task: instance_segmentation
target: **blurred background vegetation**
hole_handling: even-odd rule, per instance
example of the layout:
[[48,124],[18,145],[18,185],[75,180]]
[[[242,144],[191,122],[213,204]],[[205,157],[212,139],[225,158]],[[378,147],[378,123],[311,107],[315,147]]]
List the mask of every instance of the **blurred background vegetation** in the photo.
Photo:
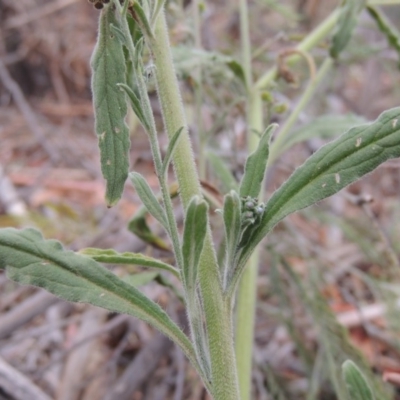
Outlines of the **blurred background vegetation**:
[[[387,398],[400,399],[400,325],[399,320],[400,292],[400,164],[398,160],[385,163],[377,171],[330,199],[294,215],[278,226],[263,246],[259,280],[253,377],[254,399],[285,399],[324,400],[344,398],[338,378],[340,363],[350,357],[373,375]],[[104,182],[101,178],[91,99],[89,62],[97,33],[98,11],[85,0],[0,0],[0,226],[37,226],[49,238],[57,238],[73,250],[91,246],[129,251],[141,251],[170,260],[171,254],[155,222],[149,218],[134,226],[147,242],[129,232],[128,223],[141,207],[138,198],[128,183],[123,200],[109,211],[103,200]],[[202,385],[179,351],[145,325],[127,316],[118,316],[83,305],[66,304],[38,290],[16,285],[0,274],[0,358],[54,399],[175,399],[207,399]],[[245,94],[237,64],[241,55],[238,6],[234,1],[218,0],[201,3],[200,34],[196,33],[191,1],[168,1],[167,6],[174,56],[204,187],[213,209],[218,208],[224,194],[241,178],[246,153]],[[270,170],[266,185],[267,197],[301,163],[320,146],[355,124],[374,119],[384,110],[400,104],[399,58],[367,12],[363,12],[352,40],[293,127],[287,149]],[[252,0],[249,5],[254,70],[258,77],[275,64],[339,5],[337,0]],[[328,53],[328,38],[310,53],[311,63],[302,60],[293,66],[282,65],[283,72],[264,92],[265,123],[283,123],[309,83],[312,62],[318,66]],[[149,296],[164,306],[184,327],[186,320],[175,283],[155,273],[134,281]],[[145,174],[151,186],[157,186],[146,136],[133,114],[127,116],[132,136],[131,167]],[[146,73],[163,146],[168,142],[163,130],[149,61]],[[400,5],[382,8],[395,27],[400,27]],[[0,367],[0,399],[25,398],[8,391]],[[221,242],[222,220],[212,211],[216,242]],[[134,267],[113,269],[117,274],[129,276],[141,269]],[[152,229],[151,238],[143,234]]]

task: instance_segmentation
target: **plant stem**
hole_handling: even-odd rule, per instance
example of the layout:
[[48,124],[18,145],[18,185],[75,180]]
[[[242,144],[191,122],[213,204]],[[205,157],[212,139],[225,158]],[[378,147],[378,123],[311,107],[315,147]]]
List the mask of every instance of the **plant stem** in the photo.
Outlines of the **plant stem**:
[[[231,305],[224,297],[220,281],[219,270],[209,228],[199,266],[199,281],[203,304],[209,344],[211,366],[212,394],[215,400],[239,400],[239,395],[236,371],[231,315]],[[179,128],[184,127],[181,137],[174,153],[173,162],[180,189],[180,196],[185,209],[194,195],[201,196],[200,184],[189,137],[188,130],[177,80],[174,70],[170,48],[168,33],[164,12],[162,12],[156,22],[154,36],[149,43],[156,69],[157,88],[165,125],[170,138]]]
[[304,91],[299,100],[297,104],[281,129],[278,135],[271,146],[269,155],[268,164],[272,165],[273,163],[280,154],[284,148],[285,144],[285,140],[290,132],[291,129],[298,118],[301,112],[308,104],[311,98],[314,94],[319,85],[331,68],[333,64],[333,60],[331,57],[327,57],[323,62],[317,74],[314,79],[311,79],[307,87]]
[[[251,396],[252,356],[254,330],[254,326],[256,299],[256,280],[258,275],[259,255],[259,249],[257,248],[249,260],[239,285],[239,290],[237,299],[236,318],[235,347],[241,400],[249,400]],[[253,152],[257,147],[259,141],[258,136],[251,131],[255,130],[261,132],[263,128],[262,101],[258,89],[252,90],[252,84],[251,46],[249,26],[247,0],[239,0],[240,14],[242,60],[246,81],[248,99],[247,102],[247,116],[248,130],[247,145],[249,153]]]
[[[325,38],[334,27],[336,23],[339,14],[338,10],[335,10],[317,27],[308,35],[296,46],[296,50],[303,52],[308,51],[314,47],[324,38]],[[273,67],[258,79],[254,86],[259,90],[264,88],[276,78],[277,67]],[[287,58],[287,62],[294,62],[301,58],[299,55],[294,54],[293,56]]]
[[[201,179],[206,179],[206,151],[205,151],[207,136],[204,131],[202,113],[203,94],[202,79],[203,72],[201,64],[199,64],[194,74],[195,80],[195,99],[196,121],[199,144],[198,165],[199,175]],[[194,29],[195,49],[200,50],[202,49],[201,32],[201,17],[199,0],[192,0],[193,13]]]

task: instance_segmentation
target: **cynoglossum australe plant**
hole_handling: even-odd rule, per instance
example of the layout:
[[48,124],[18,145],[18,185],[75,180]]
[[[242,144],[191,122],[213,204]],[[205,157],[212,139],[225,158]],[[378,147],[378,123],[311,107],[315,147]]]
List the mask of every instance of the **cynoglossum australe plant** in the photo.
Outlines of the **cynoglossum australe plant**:
[[[97,133],[100,147],[102,172],[106,180],[106,201],[108,206],[114,206],[121,196],[128,175],[147,211],[158,221],[170,238],[175,258],[175,266],[138,254],[90,249],[77,254],[66,250],[56,241],[44,240],[40,233],[32,229],[19,231],[9,228],[0,230],[0,267],[6,269],[9,277],[21,283],[37,285],[69,301],[86,302],[114,311],[133,315],[149,323],[173,340],[183,351],[199,374],[212,397],[217,400],[248,399],[246,384],[238,381],[243,377],[241,360],[251,355],[249,351],[236,363],[233,328],[233,311],[236,293],[247,263],[260,241],[286,216],[332,195],[389,159],[400,156],[400,107],[386,111],[373,123],[356,126],[312,155],[266,202],[258,199],[269,158],[280,150],[277,144],[269,145],[274,124],[263,130],[260,106],[260,90],[275,74],[266,74],[256,82],[252,82],[248,38],[243,38],[245,54],[241,76],[248,98],[249,126],[262,134],[256,144],[252,134],[251,153],[247,159],[243,177],[237,190],[232,190],[225,196],[222,210],[226,239],[226,256],[219,266],[213,244],[208,219],[208,204],[203,198],[192,150],[182,103],[173,66],[162,0],[136,2],[115,0],[109,3],[102,2],[97,45],[92,59],[93,75],[92,79]],[[98,262],[132,263],[168,271],[181,279],[190,328],[189,339],[160,306],[146,297],[137,289],[102,267]],[[161,193],[161,203],[143,176],[134,171],[129,173],[128,152],[130,144],[128,130],[124,121],[128,102],[131,106],[148,135]],[[299,45],[301,52],[309,49],[339,23],[334,36],[331,55],[337,57],[348,40],[361,6],[349,1]],[[162,157],[155,123],[146,87],[142,54],[147,46],[154,63],[158,94],[166,130],[171,140],[166,155]],[[174,216],[167,179],[167,172],[171,160],[179,185],[179,194],[185,213],[184,229],[181,236]],[[321,77],[332,62],[328,58],[319,71]],[[242,25],[246,24],[246,3],[242,2]],[[305,95],[305,102],[312,91],[312,87]],[[249,380],[248,370],[243,380]]]

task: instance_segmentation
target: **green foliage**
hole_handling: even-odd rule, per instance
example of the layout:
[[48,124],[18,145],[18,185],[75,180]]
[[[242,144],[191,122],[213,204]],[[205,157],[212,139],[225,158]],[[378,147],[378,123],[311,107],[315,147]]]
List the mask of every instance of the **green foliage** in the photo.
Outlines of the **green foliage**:
[[129,151],[130,145],[128,128],[124,120],[127,112],[125,93],[119,89],[118,84],[125,83],[125,58],[119,36],[115,34],[115,29],[120,25],[112,7],[105,7],[101,14],[99,25],[99,34],[97,43],[92,57],[91,64],[93,72],[92,81],[92,88],[96,121],[95,129],[98,136],[101,156],[101,166],[103,175],[107,182],[106,195],[106,201],[109,207],[115,205],[121,197],[128,174],[129,164]]
[[386,37],[389,44],[392,48],[394,48],[398,55],[399,61],[399,69],[400,67],[400,33],[398,29],[389,21],[382,11],[375,7],[370,6],[366,8],[373,19],[374,19],[378,27],[381,31]]
[[297,128],[292,131],[283,145],[279,152],[282,153],[294,145],[301,143],[314,138],[331,139],[337,137],[342,132],[344,132],[355,126],[359,125],[367,121],[363,118],[350,113],[345,115],[326,115],[317,117],[300,128]]
[[366,4],[366,0],[343,0],[342,4],[340,8],[340,12],[335,30],[333,34],[332,43],[330,50],[330,56],[336,59],[339,55],[347,45],[350,39],[357,24],[359,15],[365,6]]
[[255,198],[259,196],[267,164],[269,152],[269,144],[271,135],[278,125],[272,123],[266,130],[261,137],[257,148],[247,159],[244,172],[244,175],[241,182],[239,191],[242,198],[248,196]]
[[352,360],[347,360],[343,363],[342,368],[343,378],[346,383],[347,388],[349,395],[352,400],[376,400],[369,385],[365,377],[357,366]]
[[169,229],[168,227],[167,218],[164,210],[161,206],[144,177],[140,174],[136,172],[131,172],[129,176],[136,190],[136,191],[142,202],[152,216],[167,230]]
[[89,303],[116,312],[129,314],[149,323],[162,332],[178,344],[189,358],[196,364],[192,346],[188,339],[179,328],[160,307],[132,286],[122,280],[90,258],[65,250],[59,242],[52,240],[44,240],[40,232],[33,229],[26,229],[21,231],[11,228],[0,229],[0,269],[5,269],[9,278],[22,284],[28,284],[41,287],[61,298],[68,301]]
[[152,232],[147,223],[146,218],[146,209],[145,212],[140,214],[136,215],[129,221],[128,226],[129,231],[130,231],[146,243],[150,244],[159,249],[169,251],[170,249],[169,245],[160,237],[156,233]]
[[250,238],[248,243],[242,251],[240,264],[246,261],[254,248],[276,224],[289,214],[316,203],[323,199],[336,193],[346,186],[370,172],[382,163],[392,158],[400,157],[400,108],[395,108],[385,112],[373,123],[352,128],[347,132],[334,141],[324,146],[309,158],[302,166],[298,168],[282,186],[276,190],[265,206],[265,212],[259,225],[249,234]]
[[178,73],[185,76],[191,76],[193,71],[198,67],[211,73],[222,75],[226,79],[233,77],[245,86],[245,79],[243,67],[233,58],[217,52],[212,52],[204,50],[195,49],[184,46],[180,46],[173,49],[173,54],[176,68]]
[[188,296],[193,298],[195,291],[198,272],[198,267],[204,244],[205,237],[207,232],[208,220],[208,207],[205,201],[196,196],[191,201],[188,206],[186,213],[182,247],[183,261],[183,272],[184,282],[188,292]]
[[224,269],[224,286],[226,286],[227,273],[234,267],[234,261],[242,230],[242,219],[241,200],[237,192],[232,190],[229,194],[225,196],[224,200],[223,215],[225,231],[226,260],[226,265]]
[[139,98],[137,96],[135,92],[130,87],[125,84],[120,83],[118,85],[121,89],[125,91],[129,98],[132,109],[144,128],[146,129],[146,131],[150,130],[150,126],[148,121],[142,108],[142,105]]
[[[107,183],[106,201],[109,206],[115,205],[121,196],[128,173],[129,134],[124,120],[127,112],[126,98],[148,135],[161,193],[157,198],[143,176],[136,172],[128,174],[144,206],[129,223],[129,229],[142,239],[160,248],[174,252],[177,267],[141,254],[97,249],[85,249],[79,254],[64,249],[59,242],[46,240],[35,230],[0,229],[0,268],[6,270],[10,278],[22,283],[40,286],[66,300],[84,302],[115,311],[133,315],[151,324],[179,345],[197,370],[210,393],[217,400],[237,400],[239,396],[232,327],[236,288],[251,254],[259,242],[286,216],[336,193],[389,159],[400,156],[400,107],[387,111],[371,124],[356,126],[312,155],[272,196],[265,204],[259,200],[270,154],[270,137],[276,125],[269,125],[246,161],[243,177],[239,186],[229,169],[217,155],[210,155],[209,159],[228,194],[224,198],[222,214],[224,225],[226,255],[218,266],[209,227],[208,206],[202,196],[170,52],[163,10],[165,0],[124,2],[114,0],[101,11],[98,42],[92,58],[93,78],[92,82],[102,171]],[[386,391],[368,369],[357,351],[350,345],[345,331],[338,323],[315,284],[305,285],[283,259],[283,263],[304,307],[314,320],[321,349],[318,359],[328,365],[329,374],[312,373],[314,360],[292,320],[294,313],[282,319],[295,343],[308,375],[329,376],[338,398],[347,398],[339,367],[346,357],[355,360],[360,368],[347,361],[342,368],[351,398],[372,400],[373,396],[362,375],[366,375],[380,399],[388,399]],[[246,94],[253,121],[248,121],[250,127],[257,127],[261,133],[263,123],[261,94],[253,87],[243,87],[253,72],[230,57],[221,54],[181,47],[175,51],[177,70],[184,75],[199,78],[193,72],[200,65],[202,72],[235,79],[240,96],[232,101],[230,106],[241,104]],[[191,334],[191,342],[162,309],[136,288],[153,281],[169,287],[185,302]],[[315,120],[288,136],[283,135],[278,151],[316,136],[327,138],[360,123],[361,119],[350,116],[325,116]],[[363,0],[345,0],[340,8],[330,51],[332,57],[337,58],[350,40],[360,13],[367,3]],[[162,160],[157,130],[144,77],[143,53],[152,57],[156,65],[157,88],[165,126],[171,141]],[[179,191],[186,214],[182,236],[179,231],[167,182],[167,171],[172,160],[180,186]],[[97,262],[151,267],[159,271],[128,275],[122,280]],[[372,7],[370,12],[397,51],[400,47],[398,32]],[[147,213],[151,214],[165,229],[173,249],[150,230],[146,220]],[[275,268],[271,279],[275,281],[275,293],[284,307],[289,307],[290,300]],[[285,398],[286,394],[271,369],[266,368],[267,379],[276,398]],[[169,272],[182,281],[184,293],[183,297],[159,270]],[[289,132],[306,101],[302,101],[293,116],[285,133]],[[312,38],[297,48],[302,55],[316,40]],[[277,74],[275,69],[260,79],[264,83]],[[326,75],[322,74],[310,86],[313,90]],[[317,28],[318,35],[327,35],[329,30]],[[317,391],[314,384],[309,392],[313,397]],[[245,59],[250,60],[252,52],[248,49]],[[333,62],[328,56],[325,65]]]
[[119,253],[112,249],[85,248],[79,251],[80,254],[87,256],[98,262],[110,264],[136,265],[141,266],[155,268],[167,271],[172,273],[179,278],[179,272],[176,268],[157,259],[138,253],[133,253],[129,252]]
[[141,28],[143,34],[145,34],[148,38],[152,38],[153,37],[153,33],[151,25],[145,11],[138,1],[135,1],[131,3],[133,9],[135,13],[136,20],[139,24]]
[[164,175],[167,173],[169,165],[170,165],[174,151],[180,138],[183,131],[183,127],[181,127],[173,136],[170,141],[164,158],[162,167],[162,171]]

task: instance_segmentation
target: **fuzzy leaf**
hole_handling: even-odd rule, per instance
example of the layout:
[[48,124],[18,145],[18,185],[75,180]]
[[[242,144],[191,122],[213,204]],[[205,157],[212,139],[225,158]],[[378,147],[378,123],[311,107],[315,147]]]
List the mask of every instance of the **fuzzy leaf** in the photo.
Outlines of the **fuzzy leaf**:
[[227,257],[227,267],[230,271],[230,269],[234,268],[233,262],[240,237],[241,233],[241,200],[239,196],[236,191],[232,191],[227,195],[226,195],[224,200],[223,215],[225,230],[226,245]]
[[241,64],[235,60],[233,59],[230,60],[226,62],[226,64],[229,68],[240,81],[245,85],[246,85],[246,80],[244,70]]
[[370,6],[366,8],[373,19],[374,19],[378,26],[381,32],[385,35],[390,46],[396,50],[399,60],[399,68],[400,66],[400,32],[396,28],[383,13],[379,9],[375,7]]
[[140,100],[139,99],[135,93],[130,87],[125,84],[118,84],[118,85],[128,96],[132,109],[138,118],[144,128],[148,131],[150,130],[150,126],[145,117]]
[[33,229],[27,229],[20,231],[12,228],[0,229],[0,269],[6,269],[9,278],[22,284],[33,285],[41,287],[61,298],[68,301],[87,303],[116,312],[129,314],[149,323],[170,338],[181,347],[186,355],[197,365],[193,348],[189,340],[158,304],[153,302],[132,286],[124,282],[112,273],[92,259],[64,249],[59,241],[51,240],[45,240],[39,232]]
[[332,43],[330,50],[330,54],[332,58],[337,58],[344,48],[345,48],[349,41],[357,24],[359,15],[365,6],[366,4],[366,0],[344,0],[340,8],[340,12],[336,26],[333,34]]
[[202,252],[208,224],[208,207],[206,202],[195,195],[195,197],[193,197],[188,206],[186,213],[182,247],[183,263],[183,271],[184,282],[187,288],[189,295],[194,295],[196,284],[199,260]]
[[342,370],[343,378],[346,383],[347,389],[352,400],[376,400],[369,385],[366,379],[360,370],[355,363],[350,360],[346,360],[342,366]]
[[147,285],[148,284],[156,279],[159,274],[158,272],[143,272],[141,273],[129,274],[123,277],[122,280],[136,288]]
[[164,7],[166,0],[156,0],[154,6],[152,13],[152,22],[153,26],[155,24],[160,13]]
[[118,27],[119,23],[116,18],[112,7],[105,7],[100,16],[98,40],[92,57],[91,64],[93,72],[92,81],[93,100],[96,120],[95,129],[98,136],[101,156],[101,167],[103,175],[106,180],[106,201],[109,207],[115,205],[121,197],[129,168],[129,159],[128,155],[130,146],[129,131],[124,119],[127,112],[125,93],[120,90],[117,84],[125,82],[126,73],[125,60],[121,43],[111,26]]
[[150,244],[157,248],[165,251],[169,251],[171,250],[167,243],[163,239],[152,232],[147,223],[145,214],[143,215],[139,215],[132,218],[128,225],[129,232],[130,231],[138,237],[145,242]]
[[152,216],[159,221],[164,228],[168,230],[168,225],[166,216],[165,212],[161,206],[153,192],[144,177],[140,174],[136,172],[131,172],[129,176],[136,190],[136,191],[144,205]]
[[79,251],[79,253],[89,257],[98,262],[113,264],[138,265],[142,266],[155,268],[164,270],[172,273],[179,278],[179,271],[174,267],[159,260],[144,255],[139,253],[133,253],[129,252],[119,253],[112,249],[85,248]]
[[183,127],[182,127],[177,130],[169,142],[168,146],[163,162],[162,168],[162,172],[164,176],[167,171],[172,158],[173,154],[182,132],[183,132]]
[[139,2],[135,1],[134,1],[132,5],[132,7],[134,11],[135,18],[138,23],[140,26],[143,33],[145,33],[148,38],[152,38],[153,36],[152,28],[148,19],[145,12]]
[[334,141],[324,146],[311,156],[302,166],[298,168],[282,186],[276,190],[266,205],[264,214],[259,225],[252,232],[247,245],[242,251],[240,265],[244,264],[255,247],[278,222],[288,215],[318,202],[336,193],[346,186],[352,183],[373,170],[382,163],[393,158],[400,157],[400,107],[383,112],[378,119],[370,124],[354,127]]
[[333,139],[351,128],[361,124],[367,122],[364,118],[351,114],[345,115],[324,115],[316,118],[298,129],[293,130],[283,145],[280,153],[294,145],[314,138]]
[[249,196],[255,198],[259,196],[266,169],[269,153],[269,148],[270,136],[277,126],[276,124],[271,124],[266,130],[261,137],[257,148],[247,159],[244,174],[240,186],[240,196],[243,197]]

